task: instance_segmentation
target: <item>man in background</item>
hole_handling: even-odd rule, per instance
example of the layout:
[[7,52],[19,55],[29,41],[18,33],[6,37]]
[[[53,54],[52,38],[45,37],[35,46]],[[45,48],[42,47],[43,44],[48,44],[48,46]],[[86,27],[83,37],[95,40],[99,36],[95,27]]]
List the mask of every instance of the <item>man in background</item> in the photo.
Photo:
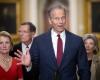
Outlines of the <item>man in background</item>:
[[[14,45],[13,52],[10,54],[11,56],[15,57],[14,53],[13,55],[12,53],[17,52],[17,50],[19,50],[23,52],[23,54],[26,54],[26,50],[28,49],[31,50],[31,46],[34,38],[34,36],[36,32],[36,27],[30,22],[25,22],[21,24],[18,30],[18,34],[20,39],[20,42],[19,43]],[[35,69],[34,68],[30,70],[31,69],[24,66],[22,66],[23,70],[23,74],[24,80],[33,80],[35,77],[34,72]],[[33,71],[33,69],[34,69],[34,70]],[[36,80],[37,79],[35,79],[35,80]]]

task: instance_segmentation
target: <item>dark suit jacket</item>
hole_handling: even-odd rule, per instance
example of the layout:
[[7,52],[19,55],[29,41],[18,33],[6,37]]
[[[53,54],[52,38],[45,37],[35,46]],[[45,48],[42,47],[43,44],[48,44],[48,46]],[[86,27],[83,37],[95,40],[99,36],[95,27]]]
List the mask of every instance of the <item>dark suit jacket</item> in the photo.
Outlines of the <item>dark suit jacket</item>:
[[[36,74],[38,72],[34,70],[36,70],[34,66],[36,65],[32,66],[32,69],[28,72],[27,73],[26,67],[22,65],[23,75],[24,80],[37,80],[36,77],[37,79]],[[17,43],[19,44],[14,45],[13,51],[9,54],[13,57],[15,57],[14,52],[18,52],[16,51],[18,50],[22,51],[22,47],[21,43]],[[31,51],[31,48],[30,49]],[[33,65],[33,64],[32,63],[32,65]],[[35,74],[35,72],[36,72],[36,73]]]
[[51,31],[48,32],[43,34],[35,38],[33,42],[31,52],[30,50],[31,54],[33,63],[39,67],[39,80],[55,80],[58,76],[58,80],[78,80],[77,78],[77,76],[76,71],[78,66],[78,72],[80,79],[81,80],[90,80],[90,74],[87,58],[86,52],[82,38],[73,34],[73,33],[66,31],[65,30],[66,35],[66,39],[64,52],[62,61],[60,66],[57,65],[57,61],[56,60],[54,51],[52,43],[51,35]]

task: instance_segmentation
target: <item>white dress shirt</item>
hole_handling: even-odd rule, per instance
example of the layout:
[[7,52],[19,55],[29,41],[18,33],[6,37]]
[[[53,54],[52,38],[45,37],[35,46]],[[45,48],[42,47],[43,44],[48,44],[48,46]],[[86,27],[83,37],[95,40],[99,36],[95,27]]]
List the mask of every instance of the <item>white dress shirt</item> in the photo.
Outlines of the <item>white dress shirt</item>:
[[[22,44],[22,50],[23,54],[26,54],[27,48],[27,44],[26,46],[23,42]],[[29,50],[31,48],[32,42],[28,45]]]
[[[58,35],[52,28],[51,32],[51,36],[53,45],[55,56],[56,58],[57,56],[57,44],[58,36],[56,35]],[[65,29],[63,32],[59,34],[62,40],[63,44],[63,52],[64,54],[65,42],[66,37],[65,33]]]
[[[26,44],[22,43],[22,50],[23,54],[26,54],[27,49],[29,49],[30,49],[33,41],[33,38],[31,42],[29,45],[25,45]],[[32,63],[31,66],[27,67],[26,68],[26,69],[28,73],[31,69],[32,67]],[[28,48],[26,47],[28,46]]]

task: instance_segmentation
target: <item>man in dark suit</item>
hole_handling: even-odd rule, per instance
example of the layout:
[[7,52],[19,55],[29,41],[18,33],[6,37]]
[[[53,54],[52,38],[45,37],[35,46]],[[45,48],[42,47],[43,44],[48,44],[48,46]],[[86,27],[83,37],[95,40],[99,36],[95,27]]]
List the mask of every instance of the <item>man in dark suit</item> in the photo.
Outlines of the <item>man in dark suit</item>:
[[[30,50],[31,55],[31,59],[34,64],[37,65],[37,66],[39,70],[39,76],[38,74],[39,80],[78,80],[77,76],[78,74],[79,80],[90,80],[90,73],[87,58],[86,52],[82,38],[72,33],[65,29],[65,25],[67,20],[68,15],[68,11],[62,4],[58,2],[54,2],[48,9],[48,19],[51,26],[51,29],[47,32],[35,38],[33,42],[31,52]],[[31,66],[31,60],[30,62],[29,52],[26,53],[28,54],[23,57],[27,57],[27,62],[25,62],[26,59],[21,60],[20,64],[23,64],[27,66]],[[23,53],[19,51],[17,52],[21,55],[15,54],[21,58],[23,55],[20,54]],[[24,63],[21,62],[25,61],[24,62]],[[32,66],[34,66],[33,64]]]
[[[15,45],[14,46],[13,51],[10,55],[14,57],[16,56],[12,53],[17,52],[17,50],[19,50],[23,52],[23,54],[26,54],[26,51],[28,47],[30,51],[31,49],[31,47],[33,40],[36,30],[36,27],[30,22],[25,22],[21,24],[18,31],[19,36],[20,40],[20,43],[19,43]],[[24,80],[34,80],[32,79],[36,77],[34,75],[33,72],[35,71],[28,69],[30,68],[28,68],[24,66],[22,66],[23,70],[23,76]]]

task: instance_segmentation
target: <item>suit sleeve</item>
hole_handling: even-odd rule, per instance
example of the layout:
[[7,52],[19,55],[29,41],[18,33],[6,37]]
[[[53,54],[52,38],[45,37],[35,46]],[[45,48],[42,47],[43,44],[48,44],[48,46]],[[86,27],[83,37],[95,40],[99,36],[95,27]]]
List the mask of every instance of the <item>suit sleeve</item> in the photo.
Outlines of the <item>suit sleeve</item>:
[[39,49],[37,41],[37,39],[36,37],[33,41],[32,47],[30,51],[32,63],[32,68],[34,79],[34,80],[38,80],[39,78]]
[[77,60],[78,58],[78,72],[80,80],[90,80],[90,71],[88,63],[86,50],[82,39],[80,42],[80,43],[78,55],[77,58],[78,56]]

